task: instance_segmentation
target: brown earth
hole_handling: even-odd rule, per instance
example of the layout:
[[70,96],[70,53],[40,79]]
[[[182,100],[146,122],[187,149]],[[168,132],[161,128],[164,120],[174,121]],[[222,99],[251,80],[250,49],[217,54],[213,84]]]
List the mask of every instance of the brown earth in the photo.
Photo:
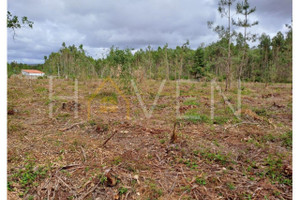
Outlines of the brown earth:
[[[292,117],[292,84],[271,84],[266,89],[265,84],[255,83],[243,83],[242,92],[242,115],[239,120],[233,113],[216,90],[214,95],[215,103],[215,121],[210,121],[211,91],[210,83],[196,82],[180,83],[180,97],[176,99],[176,83],[172,81],[167,82],[150,119],[146,118],[135,94],[122,95],[109,83],[96,95],[92,95],[102,80],[78,81],[78,106],[72,97],[74,93],[74,81],[53,79],[53,99],[49,101],[49,79],[30,80],[13,77],[8,80],[8,199],[165,199],[292,199],[292,147],[291,143]],[[160,85],[160,81],[148,81],[137,85],[148,111],[152,105]],[[236,112],[237,98],[236,87],[225,94]],[[179,110],[181,115],[197,117],[193,119],[181,119],[174,131],[176,119],[176,100],[181,104]],[[92,96],[90,117],[88,119],[88,102]],[[126,102],[130,102],[129,109],[130,118],[126,118],[127,112]],[[172,132],[176,133],[176,140],[170,144]],[[49,105],[53,106],[52,118],[49,117]],[[74,109],[78,107],[78,117],[76,119]],[[103,111],[103,106],[114,107]]]

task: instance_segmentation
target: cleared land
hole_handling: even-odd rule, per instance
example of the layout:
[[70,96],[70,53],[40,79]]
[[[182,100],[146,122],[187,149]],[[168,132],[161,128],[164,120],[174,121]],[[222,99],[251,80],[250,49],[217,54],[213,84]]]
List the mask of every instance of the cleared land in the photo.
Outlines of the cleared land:
[[[26,198],[31,199],[178,199],[292,199],[292,84],[272,84],[267,86],[261,83],[242,83],[242,116],[239,120],[233,113],[216,90],[214,95],[215,103],[215,121],[210,121],[211,91],[210,82],[180,82],[180,114],[194,118],[180,120],[174,130],[176,111],[176,82],[170,81],[166,82],[151,118],[147,119],[134,93],[124,95],[129,102],[130,119],[126,119],[126,102],[109,83],[97,94],[93,96],[102,80],[78,81],[79,105],[61,96],[74,96],[74,80],[53,80],[53,100],[49,101],[49,79],[30,80],[11,77],[8,82],[8,194],[10,199]],[[136,84],[149,111],[154,100],[161,82],[156,80]],[[226,95],[231,104],[236,108],[237,102],[237,88],[232,88]],[[94,96],[91,106],[91,119],[88,121],[88,100]],[[49,118],[49,107],[53,104],[53,119]],[[169,142],[174,131],[177,137],[173,144]],[[78,118],[75,118],[74,109],[78,105]]]

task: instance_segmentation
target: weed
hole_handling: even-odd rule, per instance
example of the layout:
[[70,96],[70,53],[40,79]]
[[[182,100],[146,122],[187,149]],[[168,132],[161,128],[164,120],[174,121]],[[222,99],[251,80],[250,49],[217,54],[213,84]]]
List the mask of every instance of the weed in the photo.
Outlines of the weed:
[[8,191],[13,191],[14,190],[12,184],[12,182],[10,181],[7,182],[7,187]]
[[272,155],[269,155],[265,160],[265,165],[267,166],[264,172],[265,175],[270,178],[270,180],[274,182],[278,182],[282,184],[291,185],[292,185],[292,180],[290,177],[286,177],[283,169],[282,168],[282,160],[280,157],[276,157]]
[[188,100],[184,102],[183,101],[183,105],[192,105],[199,106],[200,105],[199,102],[198,102],[195,100]]
[[264,108],[256,108],[252,110],[257,114],[257,115],[265,117],[268,116],[267,110]]
[[150,191],[151,189],[151,195],[150,193],[149,199],[157,199],[163,195],[163,191],[159,188],[153,180],[148,180],[147,182],[147,186],[148,184]]
[[235,190],[235,185],[232,183],[227,183],[228,188],[231,190]]
[[196,162],[193,162],[189,160],[185,160],[187,161],[184,161],[184,163],[186,166],[191,168],[192,169],[196,169],[198,166]]
[[118,98],[116,93],[114,92],[107,92],[103,91],[103,92],[97,94],[96,92],[96,94],[92,94],[87,97],[90,99],[95,99],[93,98],[101,99],[101,101],[115,103],[115,105],[118,101]]
[[65,121],[69,116],[70,118],[70,114],[68,113],[59,113],[56,118],[57,120],[61,120]]
[[48,92],[48,89],[47,89],[43,87],[38,87],[34,90],[38,93],[41,93]]
[[19,170],[15,173],[12,175],[8,177],[9,182],[8,180],[7,186],[9,191],[13,191],[12,183],[15,182],[19,184],[22,190],[23,191],[19,194],[21,198],[22,197],[28,193],[30,189],[30,188],[38,186],[37,182],[40,178],[41,179],[45,178],[50,168],[48,167],[41,166],[39,167],[35,166],[35,161],[29,158],[26,161],[25,167],[24,168]]
[[162,144],[166,143],[165,142],[165,139],[161,139],[160,142]]
[[244,199],[249,200],[253,199],[252,198],[252,195],[250,194],[243,194],[244,198]]
[[214,118],[214,122],[212,123],[221,125],[223,124],[228,122],[227,121],[229,120],[229,118],[222,116],[215,116]]
[[205,150],[201,151],[201,156],[211,161],[219,162],[224,165],[225,164],[229,163],[229,156],[221,153],[220,152],[214,153],[213,153],[208,150]]
[[120,156],[115,157],[113,160],[113,164],[115,165],[119,165],[117,164],[121,163],[122,160]]
[[285,148],[291,149],[292,147],[292,135],[293,137],[292,131],[289,131],[287,132],[281,136],[282,144],[282,146],[287,147]]
[[195,181],[198,185],[206,185],[206,180],[203,178],[201,178],[197,177]]
[[104,184],[107,180],[107,177],[103,174],[101,174],[97,176],[99,178],[99,182],[100,184]]
[[156,105],[156,108],[157,110],[161,110],[169,106],[166,104],[158,104],[160,105]]
[[268,142],[266,141],[274,142],[278,139],[277,138],[271,134],[268,134],[264,136],[263,135],[262,140],[264,142]]
[[129,188],[121,187],[120,186],[119,190],[118,190],[120,195],[125,194],[127,193],[128,189]]
[[184,115],[184,119],[187,121],[189,121],[195,123],[206,123],[210,122],[210,120],[208,116],[203,114],[199,114],[192,111],[193,112],[188,112],[188,113]]
[[24,129],[23,123],[22,125],[21,123],[13,124],[9,123],[8,126],[8,133],[12,132],[16,132]]
[[219,147],[220,146],[217,140],[214,140],[213,143],[214,144]]
[[94,120],[90,120],[89,123],[92,127],[93,126],[97,124],[96,123]]
[[183,191],[185,191],[190,192],[191,190],[191,186],[190,185],[186,185],[186,186],[179,188]]

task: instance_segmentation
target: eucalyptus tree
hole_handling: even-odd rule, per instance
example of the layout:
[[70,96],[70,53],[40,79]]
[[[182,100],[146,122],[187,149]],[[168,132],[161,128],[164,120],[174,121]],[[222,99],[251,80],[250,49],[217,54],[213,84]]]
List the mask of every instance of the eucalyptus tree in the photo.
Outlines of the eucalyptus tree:
[[189,40],[188,40],[181,46],[180,53],[180,64],[179,75],[179,79],[183,78],[182,77],[183,71],[184,62],[184,58],[187,56],[187,52],[189,48]]
[[226,48],[228,44],[226,38],[222,38],[222,39],[209,45],[205,48],[205,58],[207,67],[217,76],[219,76],[222,80],[227,78],[227,64],[225,60],[226,60],[227,52],[227,48]]
[[284,48],[284,43],[285,43],[284,39],[284,35],[280,32],[278,32],[272,39],[272,49],[274,57],[273,59],[273,63],[276,70],[277,71],[279,71],[280,65],[281,64],[280,61],[282,57],[282,53]]
[[[152,52],[152,49],[150,45],[149,44],[146,50],[148,59],[149,76],[150,80],[152,77],[152,68],[151,70],[152,66],[152,58],[151,60],[152,54],[151,56]],[[146,67],[145,72],[147,72],[147,68]]]
[[259,43],[258,48],[259,48],[262,62],[264,78],[264,80],[266,83],[266,84],[271,81],[271,73],[270,69],[269,62],[271,55],[271,41],[270,36],[269,36],[264,33],[260,36],[259,41],[261,42]]
[[169,65],[168,52],[168,44],[166,43],[163,48],[163,49],[165,53],[165,59],[166,73],[166,79],[169,80],[170,76],[170,69]]
[[286,82],[291,82],[292,80],[292,72],[293,56],[293,40],[292,36],[293,36],[292,30],[292,26],[287,24],[286,27],[288,28],[288,32],[286,32],[285,43],[285,56],[287,65],[285,69],[285,70],[288,74],[287,73],[287,78]]

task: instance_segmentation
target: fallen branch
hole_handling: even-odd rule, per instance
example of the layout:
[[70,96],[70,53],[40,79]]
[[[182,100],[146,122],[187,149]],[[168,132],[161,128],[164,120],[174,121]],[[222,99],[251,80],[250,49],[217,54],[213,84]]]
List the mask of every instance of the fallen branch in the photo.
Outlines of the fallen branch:
[[91,193],[97,188],[100,183],[100,180],[96,185],[91,188],[91,189],[80,197],[79,196],[79,200],[81,200],[85,199],[85,197],[89,195]]
[[229,129],[240,125],[247,124],[255,125],[259,125],[259,123],[249,122],[240,122],[242,123],[238,123],[224,128],[224,132],[225,131]]
[[69,189],[72,194],[73,192],[73,195],[77,196],[76,191],[75,192],[73,188],[72,188],[66,183],[58,176],[56,176],[60,182],[64,185]]
[[68,165],[60,168],[58,171],[65,170],[72,168],[82,166],[79,164],[74,164],[72,165]]
[[111,134],[111,136],[107,139],[106,140],[102,145],[104,147],[109,140],[118,132],[116,131],[115,130],[113,134]]
[[82,146],[80,146],[83,156],[84,160],[85,163],[86,160],[86,154]]
[[61,129],[58,130],[63,132],[71,129],[76,126],[83,124],[85,122],[78,122],[80,123],[76,123],[68,127]]

